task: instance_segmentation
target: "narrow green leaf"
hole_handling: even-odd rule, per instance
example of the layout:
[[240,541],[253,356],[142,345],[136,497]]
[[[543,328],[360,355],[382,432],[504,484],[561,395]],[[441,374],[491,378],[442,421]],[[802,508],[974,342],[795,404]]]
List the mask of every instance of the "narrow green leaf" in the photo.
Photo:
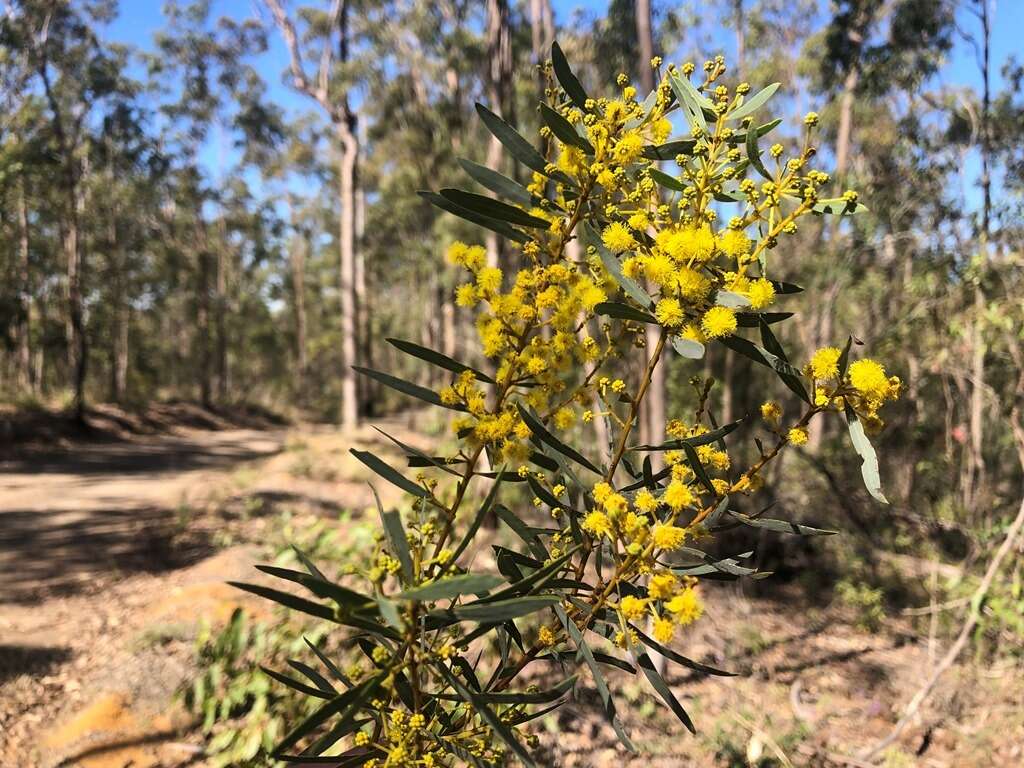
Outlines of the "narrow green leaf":
[[573,184],[572,180],[563,173],[557,171],[549,173],[547,169],[547,163],[537,150],[510,125],[482,104],[476,103],[476,110],[487,128],[511,154],[518,161],[532,170],[547,176],[569,184]]
[[[481,700],[491,704],[544,704],[549,703],[559,698],[571,689],[576,683],[578,676],[574,675],[549,689],[534,692],[516,691],[490,692],[482,692],[477,695]],[[460,701],[461,697],[449,694],[443,694],[436,697],[446,700]]]
[[658,643],[633,625],[629,625],[644,645],[654,650],[666,658],[676,663],[703,674],[719,676],[736,676],[736,673],[721,670],[692,660],[681,655],[677,652]]
[[481,371],[436,351],[412,342],[394,338],[386,338],[387,342],[401,351],[413,357],[423,360],[443,369],[459,374],[467,371],[472,372],[477,379],[489,383],[493,383],[494,379]]
[[464,208],[495,220],[504,221],[515,225],[546,230],[550,228],[550,222],[532,215],[521,209],[493,198],[452,188],[445,188],[439,191],[443,197]]
[[582,466],[599,475],[601,471],[588,459],[577,451],[564,443],[548,431],[536,415],[519,404],[517,404],[518,411],[533,435],[539,440]]
[[280,683],[292,689],[309,696],[322,699],[328,699],[333,698],[333,694],[307,684],[263,665],[259,665],[259,668],[270,677]]
[[350,679],[338,668],[336,664],[325,655],[317,646],[304,636],[303,639],[306,644],[314,653],[335,679],[347,686],[351,687],[352,683]]
[[492,728],[494,732],[519,758],[527,768],[533,768],[535,764],[529,753],[519,741],[515,734],[501,719],[478,694],[463,685],[455,675],[442,663],[435,666],[448,683],[463,699],[471,704],[475,713]]
[[406,394],[433,405],[459,411],[465,411],[466,407],[460,404],[449,405],[442,402],[439,395],[434,391],[407,381],[376,370],[352,365],[353,369],[362,375],[375,380],[399,392]]
[[834,535],[838,531],[816,528],[783,520],[755,517],[751,517],[735,511],[730,510],[726,513],[731,517],[750,527],[767,530],[775,532],[793,534],[803,536]]
[[558,604],[561,600],[557,595],[534,595],[493,602],[478,601],[454,607],[450,612],[459,619],[480,622],[494,622],[498,623],[530,614]]
[[593,308],[596,314],[624,320],[652,324],[658,324],[657,319],[650,314],[626,304],[618,302],[607,301],[598,304]]
[[289,658],[288,663],[291,667],[311,681],[320,690],[332,696],[337,695],[338,691],[334,687],[326,678],[315,669],[301,661]]
[[498,470],[497,475],[473,520],[459,544],[455,549],[451,558],[447,563],[455,564],[474,538],[482,523],[494,504],[499,488],[505,477],[504,466]]
[[564,117],[546,104],[542,103],[540,107],[541,118],[554,135],[565,144],[579,148],[587,154],[594,154],[594,148],[587,139],[580,135],[572,124]]
[[752,114],[767,102],[770,97],[778,90],[780,83],[776,82],[766,87],[753,96],[735,110],[729,114],[729,120],[740,120]]
[[769,351],[739,336],[731,336],[718,339],[723,345],[744,356],[775,371],[786,386],[805,402],[810,403],[811,401],[801,380],[799,370]]
[[689,463],[697,478],[701,483],[711,494],[717,493],[711,480],[701,462],[694,447],[684,442],[682,447]]
[[582,110],[586,110],[586,102],[588,98],[586,92],[573,72],[560,46],[557,41],[552,43],[551,55],[554,72],[559,83],[575,106]]
[[649,171],[650,176],[661,186],[672,191],[681,192],[685,189],[685,183],[676,178],[655,168],[651,168]]
[[442,210],[496,233],[514,242],[525,244],[531,239],[528,235],[513,228],[508,223],[487,217],[456,204],[439,194],[426,190],[421,190],[416,193],[421,197]]
[[717,292],[715,301],[716,305],[734,309],[750,307],[750,298],[730,291],[721,290]]
[[351,448],[349,452],[365,465],[377,474],[399,488],[415,496],[422,498],[430,498],[430,493],[426,489],[407,478],[371,452]]
[[335,611],[330,607],[278,590],[257,585],[231,581],[227,581],[229,585],[272,601],[291,609],[310,615],[330,621],[337,621]]
[[875,450],[865,433],[862,424],[854,411],[847,405],[845,411],[849,434],[855,449],[862,460],[861,469],[863,480],[870,495],[878,501],[884,504],[889,504],[882,490],[878,462]]
[[692,153],[696,143],[695,139],[683,139],[669,142],[659,145],[648,145],[643,148],[642,153],[645,158],[658,161],[674,161],[677,156],[681,154],[688,156]]
[[691,719],[657,670],[649,655],[645,652],[641,652],[637,658],[638,664],[652,686],[658,694],[675,715],[692,734],[696,734],[696,730]]
[[599,695],[602,701],[605,715],[622,744],[633,753],[637,751],[623,728],[617,713],[613,698],[594,654],[586,642],[574,621],[570,620],[563,608],[559,605],[553,608],[577,649],[579,655],[585,662],[590,669]]
[[388,625],[401,632],[404,628],[404,624],[401,617],[395,602],[383,596],[378,594],[376,600],[380,613],[383,618]]
[[850,203],[842,198],[834,198],[830,199],[819,200],[811,209],[814,213],[836,215],[854,215],[862,213],[868,210],[866,206],[860,203]]
[[[499,504],[494,506],[495,512],[502,521],[511,528],[516,535],[529,546],[532,552],[543,561],[548,559],[548,552],[536,534],[512,511],[508,507]],[[542,567],[538,563],[533,567]]]
[[524,206],[530,206],[533,202],[533,196],[527,189],[517,182],[492,169],[461,157],[458,162],[472,179],[485,188],[502,197]]
[[379,497],[377,502],[383,528],[391,550],[399,561],[402,573],[408,583],[414,578],[413,565],[408,539],[401,518],[400,513],[396,510],[384,510],[380,504]]
[[648,308],[654,307],[653,300],[640,284],[625,275],[622,271],[621,264],[616,256],[604,246],[595,230],[588,224],[586,230],[588,242],[595,247],[604,266],[623,290],[643,307]]
[[372,610],[372,598],[330,581],[295,570],[266,565],[255,565],[256,569],[269,575],[295,583],[304,587],[316,596],[325,599],[330,599],[347,608],[359,611]]
[[336,715],[340,716],[341,720],[334,728],[351,723],[364,702],[374,693],[386,676],[387,672],[383,672],[355,687],[351,688],[328,701],[288,733],[277,746],[274,751],[279,754],[292,747],[304,737],[312,732]]
[[372,427],[380,434],[392,442],[406,453],[407,459],[418,458],[419,460],[416,466],[424,466],[437,468],[460,478],[461,474],[450,467],[444,457],[432,457],[416,448],[400,441],[387,433],[375,425]]
[[486,592],[506,582],[503,578],[490,574],[481,574],[467,573],[449,577],[421,586],[405,590],[394,596],[400,599],[427,602],[453,598],[466,594],[472,594]]
[[634,446],[628,449],[632,451],[659,451],[680,450],[685,445],[696,447],[716,442],[733,432],[742,423],[743,419],[740,419],[702,434],[670,441],[655,446],[647,445]]
[[757,143],[757,133],[754,131],[748,131],[746,135],[745,143],[747,158],[752,166],[767,180],[773,180],[761,159]]
[[736,317],[738,326],[751,328],[759,326],[762,321],[768,324],[776,324],[792,317],[794,313],[790,312],[737,312]]

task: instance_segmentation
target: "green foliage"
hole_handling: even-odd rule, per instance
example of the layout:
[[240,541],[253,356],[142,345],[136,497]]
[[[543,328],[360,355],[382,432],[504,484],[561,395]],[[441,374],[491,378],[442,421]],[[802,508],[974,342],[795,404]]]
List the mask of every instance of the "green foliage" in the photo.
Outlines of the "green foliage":
[[877,631],[885,617],[884,596],[882,589],[872,587],[865,583],[855,583],[844,580],[836,584],[835,591],[837,596],[840,601],[855,611],[857,626],[869,632]]

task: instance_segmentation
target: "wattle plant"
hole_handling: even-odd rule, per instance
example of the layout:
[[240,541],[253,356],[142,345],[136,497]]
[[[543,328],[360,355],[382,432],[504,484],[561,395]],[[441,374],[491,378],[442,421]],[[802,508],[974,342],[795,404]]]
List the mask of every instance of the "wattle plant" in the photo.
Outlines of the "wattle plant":
[[[703,609],[697,586],[703,577],[734,578],[753,573],[735,557],[716,560],[696,547],[722,528],[740,525],[808,536],[825,531],[732,509],[738,499],[760,491],[766,466],[788,446],[806,442],[808,422],[817,417],[845,418],[870,492],[882,501],[876,458],[863,428],[880,429],[879,408],[898,394],[899,382],[872,360],[851,361],[851,346],[820,349],[803,368],[792,363],[771,328],[792,316],[775,308],[800,287],[771,280],[771,257],[806,215],[857,213],[856,193],[825,200],[819,194],[830,176],[810,167],[817,116],[809,113],[799,154],[783,160],[783,145],[758,146],[781,121],[756,122],[778,84],[753,94],[745,83],[732,90],[718,83],[726,68],[723,59],[678,68],[652,61],[661,83],[641,100],[624,75],[616,98],[590,98],[554,45],[539,150],[486,107],[477,105],[482,122],[532,175],[528,186],[465,160],[467,174],[498,198],[452,189],[422,195],[444,210],[498,234],[506,243],[504,259],[518,270],[488,263],[484,248],[455,242],[447,256],[470,276],[457,292],[457,304],[474,309],[485,365],[476,368],[410,342],[391,341],[403,352],[451,373],[450,385],[437,392],[366,368],[361,373],[416,399],[452,411],[458,450],[434,456],[394,440],[418,472],[414,478],[366,451],[351,451],[374,472],[408,494],[403,510],[381,510],[381,548],[371,568],[355,569],[338,584],[305,558],[307,572],[264,568],[312,592],[313,599],[249,584],[240,587],[347,628],[366,658],[361,667],[344,669],[322,654],[322,671],[294,664],[305,680],[275,672],[277,680],[324,701],[313,715],[295,726],[278,747],[279,755],[334,756],[333,766],[427,766],[533,764],[529,723],[562,703],[577,685],[594,686],[619,740],[632,749],[605,676],[609,667],[642,676],[688,730],[694,727],[650,653],[707,674],[729,674],[688,659],[676,647]],[[788,393],[784,403],[769,399],[754,418],[718,426],[708,405],[710,383],[697,380],[697,412],[667,421],[667,443],[640,446],[633,435],[655,369],[670,353],[697,361],[710,343],[749,358],[776,376]],[[517,549],[494,546],[497,573],[467,570],[472,543],[488,517],[494,517],[521,542]],[[536,661],[564,679],[543,690],[523,684],[523,675]],[[726,442],[743,434],[756,444],[756,460],[737,467]],[[626,356],[643,343],[653,327],[639,380],[629,381]],[[572,447],[582,430],[607,435],[607,445]],[[731,208],[733,216],[722,224],[718,211]]]

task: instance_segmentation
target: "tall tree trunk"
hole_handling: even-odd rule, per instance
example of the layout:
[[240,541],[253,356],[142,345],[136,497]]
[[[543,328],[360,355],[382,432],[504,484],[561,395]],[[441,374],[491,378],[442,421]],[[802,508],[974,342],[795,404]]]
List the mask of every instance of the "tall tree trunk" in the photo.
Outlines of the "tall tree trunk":
[[[364,241],[366,210],[366,194],[357,172],[356,185],[355,237],[356,243],[355,280],[354,286],[357,316],[357,337],[359,341],[358,355],[362,365],[373,368],[373,346],[371,314],[368,299],[366,264],[364,249]],[[357,383],[360,389],[361,415],[374,415],[377,396],[376,382],[365,377],[359,377]]]
[[36,392],[36,385],[32,375],[31,352],[31,332],[32,290],[30,260],[30,239],[27,202],[24,181],[18,186],[18,234],[19,240],[17,273],[19,300],[19,317],[17,359],[19,386],[28,391]]
[[[666,415],[665,361],[654,368],[640,421],[642,439],[650,443],[659,443],[664,442]],[[655,88],[654,73],[650,63],[655,54],[654,49],[650,0],[637,0],[635,8],[635,20],[638,44],[638,59],[636,64],[641,93],[639,98],[643,98]],[[660,331],[656,325],[645,326],[646,359],[656,347]],[[660,459],[660,454],[654,452],[651,457],[656,466]]]
[[216,257],[216,272],[215,279],[216,293],[214,301],[214,321],[216,332],[217,397],[222,404],[227,401],[230,383],[230,371],[229,367],[227,317],[229,302],[227,286],[228,278],[230,247],[226,231],[226,224],[222,213],[219,224],[220,234]]
[[355,192],[359,147],[353,117],[338,124],[338,132],[342,150],[339,170],[340,200],[341,204],[339,237],[340,241],[340,302],[343,368],[342,373],[342,389],[341,422],[343,427],[352,429],[359,425],[359,408],[356,373],[352,366],[356,365],[358,344],[357,331],[355,228],[356,210]]
[[292,281],[292,298],[295,327],[295,356],[294,385],[295,391],[300,398],[305,394],[305,379],[307,367],[307,324],[305,300],[305,266],[307,242],[297,231],[292,242],[290,265]]
[[[511,89],[513,62],[508,0],[487,0],[486,9],[487,42],[488,50],[487,91],[490,108],[510,123],[514,123],[514,111],[512,106]],[[500,242],[496,234],[488,232],[486,239],[487,263],[491,266],[497,266],[501,260]],[[502,145],[492,134],[489,145],[486,160],[488,167],[499,170],[502,158]]]
[[69,321],[70,335],[69,339],[70,359],[74,389],[74,416],[80,424],[85,424],[86,397],[85,393],[88,359],[88,347],[85,331],[82,282],[85,262],[79,228],[80,215],[84,202],[77,183],[71,187],[69,194],[69,214],[64,235],[64,247],[67,265]]
[[197,212],[195,224],[195,239],[198,263],[196,290],[196,339],[199,356],[198,367],[200,401],[205,409],[213,406],[212,388],[213,354],[211,332],[211,256],[209,250],[209,240],[206,229],[207,225],[201,214]]

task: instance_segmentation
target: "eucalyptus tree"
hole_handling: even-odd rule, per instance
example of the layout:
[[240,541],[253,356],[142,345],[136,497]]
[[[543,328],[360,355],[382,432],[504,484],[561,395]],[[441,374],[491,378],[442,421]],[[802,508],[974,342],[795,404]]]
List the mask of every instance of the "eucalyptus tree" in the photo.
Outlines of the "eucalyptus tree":
[[[318,7],[304,6],[291,16],[281,0],[265,0],[288,50],[290,82],[296,90],[312,99],[323,109],[335,132],[341,150],[338,173],[340,200],[339,225],[341,338],[343,366],[341,374],[342,390],[341,423],[347,427],[355,427],[359,420],[359,399],[354,365],[358,363],[357,246],[357,201],[359,165],[361,146],[355,91],[358,83],[355,44],[357,33],[353,24],[368,12],[364,3],[334,0],[326,11]],[[308,72],[312,62],[316,74]]]
[[56,179],[59,194],[60,228],[66,271],[67,325],[66,331],[69,369],[72,373],[75,418],[84,423],[89,352],[85,299],[89,269],[89,256],[82,227],[88,204],[82,179],[87,175],[88,147],[93,120],[106,109],[110,100],[126,94],[127,82],[122,76],[126,63],[126,51],[105,46],[96,34],[98,28],[112,19],[116,9],[114,0],[81,0],[56,3],[39,0],[22,0],[8,4],[7,12],[0,22],[4,47],[24,58],[24,65],[31,74],[31,83],[42,95],[46,105],[45,118],[49,141],[59,164],[59,174]]
[[182,242],[197,255],[194,273],[195,299],[195,335],[198,352],[198,382],[202,402],[209,406],[214,398],[214,377],[217,381],[217,397],[226,399],[228,380],[227,298],[226,287],[231,255],[211,229],[210,212],[216,208],[218,192],[204,180],[200,155],[211,139],[211,131],[216,127],[222,134],[238,131],[247,139],[274,138],[275,113],[261,104],[262,83],[247,58],[266,49],[266,38],[262,26],[252,19],[240,23],[226,17],[212,21],[210,0],[194,0],[184,5],[173,0],[163,8],[168,24],[155,36],[155,51],[147,57],[151,81],[164,101],[159,109],[166,120],[165,137],[167,148],[177,154],[180,161],[196,169],[192,220]]

